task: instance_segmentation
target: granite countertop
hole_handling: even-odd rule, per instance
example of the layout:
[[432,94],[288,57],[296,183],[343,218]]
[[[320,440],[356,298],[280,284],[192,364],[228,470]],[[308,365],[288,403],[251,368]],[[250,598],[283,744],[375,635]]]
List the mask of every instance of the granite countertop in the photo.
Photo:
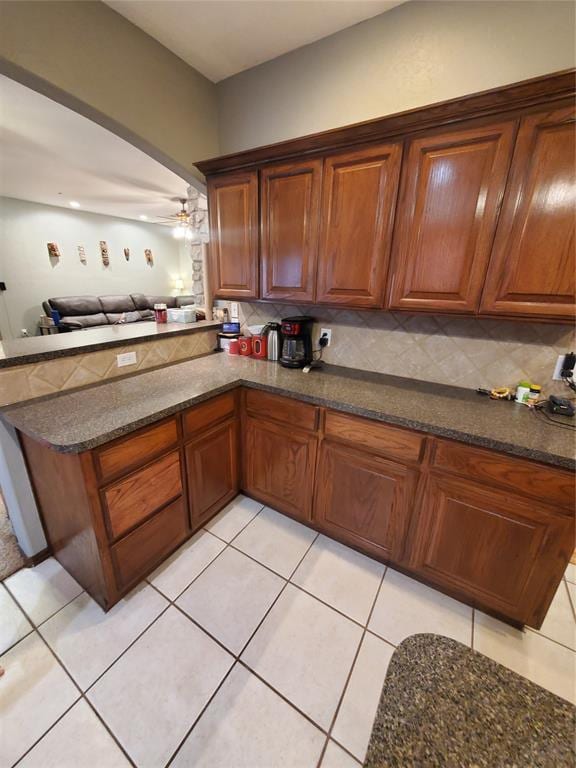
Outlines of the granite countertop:
[[136,344],[170,336],[185,335],[209,329],[221,329],[221,323],[210,321],[200,321],[193,323],[175,323],[157,324],[154,320],[135,323],[110,325],[63,333],[0,341],[0,369],[111,348],[128,344]]
[[9,406],[2,410],[2,418],[31,437],[61,452],[78,452],[89,449],[228,390],[242,385],[290,396],[308,402],[445,437],[572,469],[576,468],[574,436],[571,430],[556,428],[523,406],[479,396],[471,390],[331,366],[305,374],[300,370],[286,369],[275,363],[223,354],[215,354],[122,379],[24,404]]
[[405,768],[409,766],[426,766],[430,768],[498,768],[522,766],[533,768],[572,768],[576,763],[574,736],[576,725],[576,710],[571,704],[482,655],[451,639],[431,634],[409,636],[397,649],[390,662],[363,768]]

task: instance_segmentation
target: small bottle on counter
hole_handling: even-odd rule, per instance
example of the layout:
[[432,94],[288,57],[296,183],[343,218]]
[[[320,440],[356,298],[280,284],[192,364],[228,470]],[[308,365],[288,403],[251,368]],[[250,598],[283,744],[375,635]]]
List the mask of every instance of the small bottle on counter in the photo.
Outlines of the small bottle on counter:
[[531,384],[527,400],[528,405],[535,405],[542,397],[542,386],[535,384]]
[[524,404],[527,402],[530,391],[531,384],[527,381],[521,381],[518,385],[516,391],[516,395],[515,400],[517,403]]

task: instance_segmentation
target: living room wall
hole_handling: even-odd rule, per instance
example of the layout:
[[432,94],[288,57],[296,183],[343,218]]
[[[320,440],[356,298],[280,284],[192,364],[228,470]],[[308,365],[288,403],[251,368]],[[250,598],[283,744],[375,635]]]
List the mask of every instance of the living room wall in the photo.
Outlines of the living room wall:
[[[0,197],[0,279],[7,284],[7,290],[0,293],[0,332],[3,339],[20,337],[23,328],[32,336],[37,333],[37,322],[43,312],[41,302],[49,297],[86,294],[95,295],[138,293],[157,295],[175,294],[175,280],[181,276],[185,278],[185,289],[190,290],[189,279],[180,273],[185,263],[182,257],[180,243],[174,239],[170,228],[19,200]],[[109,266],[103,266],[99,245],[100,240],[106,241],[110,253]],[[49,259],[47,242],[56,242],[61,254],[60,259]],[[152,267],[147,265],[144,252],[149,247],[155,260]],[[85,247],[86,265],[81,263],[78,252],[79,244]],[[130,250],[130,259],[126,261],[123,250],[127,246]]]

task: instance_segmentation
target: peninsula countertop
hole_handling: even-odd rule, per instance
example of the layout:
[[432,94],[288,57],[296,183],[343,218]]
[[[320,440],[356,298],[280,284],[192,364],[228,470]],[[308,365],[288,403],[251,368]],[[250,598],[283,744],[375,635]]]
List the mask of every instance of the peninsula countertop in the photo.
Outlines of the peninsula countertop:
[[173,336],[185,335],[205,330],[216,330],[221,328],[221,323],[213,321],[200,321],[193,323],[173,323],[157,324],[154,320],[135,323],[109,325],[57,334],[0,341],[0,369],[96,351],[115,347],[141,343]]
[[570,469],[576,468],[575,442],[572,430],[555,427],[524,406],[479,396],[472,390],[331,366],[305,373],[300,370],[286,369],[275,363],[221,354],[214,354],[153,371],[32,402],[7,407],[0,413],[4,420],[27,435],[59,452],[79,452],[90,449],[236,387],[246,386],[296,398],[311,403],[436,435]]

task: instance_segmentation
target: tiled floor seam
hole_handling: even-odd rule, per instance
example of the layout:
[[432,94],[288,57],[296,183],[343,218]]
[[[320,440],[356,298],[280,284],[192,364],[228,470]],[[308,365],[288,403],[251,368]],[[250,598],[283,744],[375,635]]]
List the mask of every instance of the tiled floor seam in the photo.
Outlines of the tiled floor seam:
[[[266,619],[272,609],[289,584],[289,579],[285,579],[284,585],[274,600],[266,611],[258,624],[238,654],[234,654],[201,625],[178,606],[171,602],[171,604],[181,612],[221,647],[234,657],[234,661],[229,670],[212,695],[210,699],[190,728],[166,764],[164,768],[168,768],[189,737],[205,710],[220,690],[225,681],[234,667],[239,664],[256,676],[262,682],[301,715],[316,727],[322,730],[309,716],[302,712],[291,702],[256,673],[244,662],[240,658]],[[318,537],[318,533],[311,542],[291,573],[290,579],[302,562]],[[230,544],[229,542],[225,548],[211,562],[215,561]]]
[[[49,728],[44,731],[38,739],[20,756],[16,762],[12,764],[11,768],[15,768],[23,759],[55,726],[79,701],[84,700],[101,723],[114,742],[118,747],[131,765],[137,768],[134,762],[116,737],[114,733],[107,724],[82,690],[72,675],[39,631],[37,626],[30,620],[34,628],[33,630],[44,644],[57,663],[68,677],[80,695],[56,720]],[[14,598],[19,608],[23,610],[19,602]]]
[[[373,600],[357,649],[334,714],[327,732],[327,737],[316,768],[320,768],[327,748],[339,713],[351,678],[360,653],[361,647],[367,632],[369,624],[377,602],[388,568],[389,567],[385,567]],[[335,739],[333,739],[343,750],[357,761],[360,762],[356,756],[351,753],[348,749]]]
[[2,583],[10,595],[15,601],[20,609],[28,619],[35,627],[39,627],[51,619],[75,600],[83,594],[87,594],[83,588],[79,593],[69,600],[47,617],[43,619],[39,624],[35,623],[32,618],[18,601],[16,597],[6,584],[3,581]]

